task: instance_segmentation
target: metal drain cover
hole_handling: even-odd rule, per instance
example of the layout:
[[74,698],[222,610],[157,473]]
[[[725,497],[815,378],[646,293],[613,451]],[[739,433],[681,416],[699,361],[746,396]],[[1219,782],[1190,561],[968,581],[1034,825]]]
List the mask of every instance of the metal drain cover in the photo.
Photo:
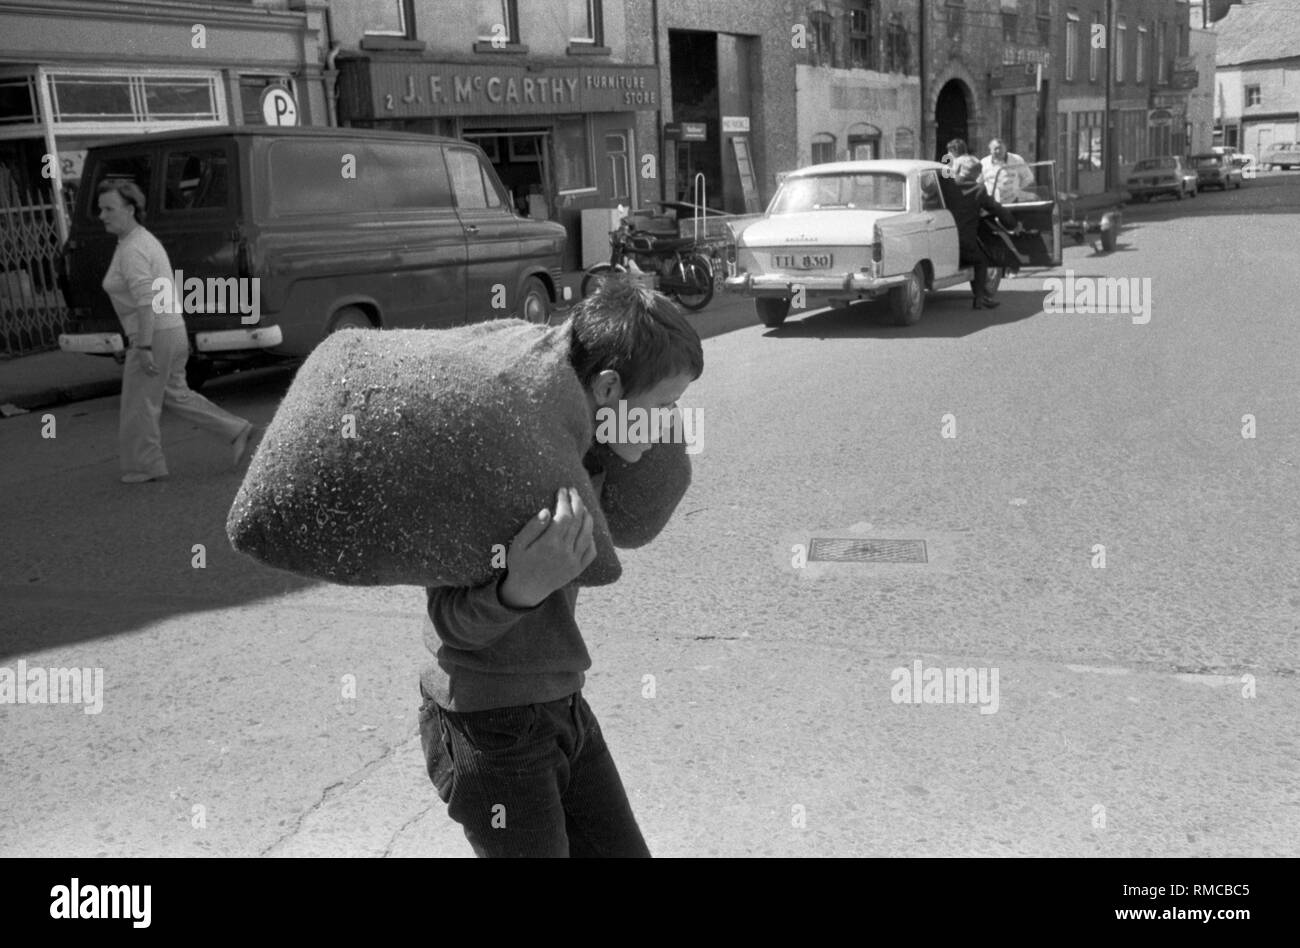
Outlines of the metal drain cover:
[[864,538],[812,538],[809,545],[808,561],[874,563],[929,563],[925,540],[868,539]]

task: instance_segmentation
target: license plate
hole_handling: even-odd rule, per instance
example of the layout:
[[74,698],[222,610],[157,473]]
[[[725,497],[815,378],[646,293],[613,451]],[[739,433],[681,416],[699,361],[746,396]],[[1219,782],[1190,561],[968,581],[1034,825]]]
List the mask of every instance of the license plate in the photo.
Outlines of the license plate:
[[60,334],[59,339],[60,350],[67,352],[104,354],[124,351],[124,345],[122,337],[119,333],[81,333],[77,334]]
[[773,254],[773,266],[780,268],[805,270],[822,269],[829,269],[833,263],[833,254]]

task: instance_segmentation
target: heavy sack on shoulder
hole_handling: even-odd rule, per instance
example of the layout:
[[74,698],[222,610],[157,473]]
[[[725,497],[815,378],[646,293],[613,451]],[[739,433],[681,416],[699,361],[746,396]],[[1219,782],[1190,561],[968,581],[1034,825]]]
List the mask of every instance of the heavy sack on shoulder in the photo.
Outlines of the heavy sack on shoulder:
[[[653,467],[640,472],[613,470],[614,496],[653,499],[633,514],[619,501],[613,525],[598,504],[583,460],[594,435],[586,395],[569,362],[569,325],[549,329],[517,320],[501,320],[448,330],[342,331],[326,339],[304,363],[263,438],[229,514],[226,531],[235,549],[271,567],[347,585],[479,585],[494,578],[493,545],[507,546],[528,519],[545,507],[552,509],[559,487],[575,487],[593,516],[597,556],[576,582],[594,586],[615,582],[621,573],[614,536],[652,537],[660,531],[681,497],[648,489]],[[689,477],[689,459],[666,451],[655,460]],[[681,474],[672,477],[660,479],[681,485]]]

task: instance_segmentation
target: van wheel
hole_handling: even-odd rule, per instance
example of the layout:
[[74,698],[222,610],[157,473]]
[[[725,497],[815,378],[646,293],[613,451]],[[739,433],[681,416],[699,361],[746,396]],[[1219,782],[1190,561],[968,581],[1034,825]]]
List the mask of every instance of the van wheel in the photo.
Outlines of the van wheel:
[[889,290],[889,301],[890,309],[896,325],[905,326],[915,325],[920,320],[925,300],[924,288],[925,284],[923,267],[918,263],[904,284]]
[[327,335],[342,329],[373,329],[374,325],[365,311],[355,306],[345,306],[336,312],[331,320],[327,330]]
[[520,297],[520,301],[516,317],[531,323],[550,325],[550,315],[551,301],[545,286],[538,277],[529,277],[524,283]]
[[782,325],[788,314],[790,305],[790,300],[783,298],[755,298],[755,305],[757,314],[761,322],[765,327],[776,328]]

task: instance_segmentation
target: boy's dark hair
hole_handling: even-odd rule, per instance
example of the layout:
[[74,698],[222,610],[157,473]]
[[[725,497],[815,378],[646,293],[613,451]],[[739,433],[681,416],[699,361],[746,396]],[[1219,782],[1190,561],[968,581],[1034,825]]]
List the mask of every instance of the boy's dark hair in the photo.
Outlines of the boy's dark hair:
[[603,278],[597,290],[574,307],[570,321],[571,348],[570,361],[585,389],[602,370],[617,371],[622,382],[624,398],[635,396],[678,374],[689,373],[693,379],[699,378],[703,370],[702,344],[696,330],[668,297],[645,287],[627,274],[611,274]]

